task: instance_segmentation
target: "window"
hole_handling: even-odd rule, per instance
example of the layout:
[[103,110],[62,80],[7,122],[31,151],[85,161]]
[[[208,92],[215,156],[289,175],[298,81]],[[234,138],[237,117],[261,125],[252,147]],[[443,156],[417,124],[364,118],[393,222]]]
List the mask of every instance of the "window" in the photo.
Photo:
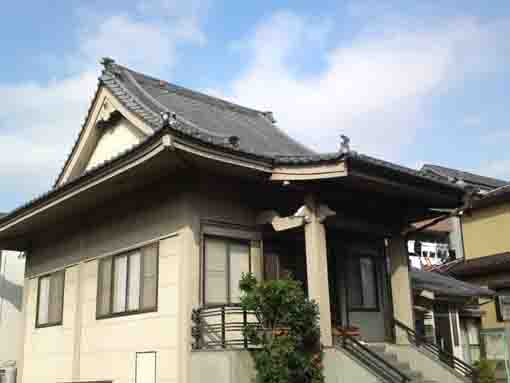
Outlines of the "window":
[[204,300],[206,304],[215,304],[236,303],[240,302],[239,280],[241,279],[243,273],[247,273],[251,271],[250,264],[250,246],[249,241],[239,241],[216,237],[206,236],[204,239]]
[[156,383],[156,352],[143,352],[139,353],[136,353],[135,379],[135,383]]
[[360,256],[351,260],[351,269],[349,275],[349,303],[351,309],[360,310],[377,310],[378,306],[377,279],[375,261],[373,257],[369,256]]
[[504,293],[509,295],[501,295],[497,297],[496,302],[496,309],[497,317],[498,321],[509,321],[510,319],[510,294],[507,292]]
[[64,283],[65,277],[65,271],[61,271],[48,275],[39,278],[38,283],[37,315],[36,316],[36,327],[45,327],[58,325],[62,324],[63,312]]
[[98,274],[98,289],[96,318],[102,318],[157,310],[157,283],[158,277],[157,272],[158,258],[157,243],[128,253],[101,259],[99,263]]

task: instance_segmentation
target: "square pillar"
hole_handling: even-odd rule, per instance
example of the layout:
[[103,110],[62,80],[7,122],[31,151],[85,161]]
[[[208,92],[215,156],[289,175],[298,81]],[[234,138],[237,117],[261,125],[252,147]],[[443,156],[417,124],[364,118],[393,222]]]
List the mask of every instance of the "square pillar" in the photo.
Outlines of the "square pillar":
[[327,248],[326,243],[326,233],[325,228],[319,213],[319,206],[314,197],[310,196],[305,199],[307,209],[305,229],[306,255],[306,264],[308,287],[308,296],[318,304],[320,315],[320,322],[321,342],[324,346],[328,347],[332,346],[331,315],[330,310],[330,301],[328,275]]
[[[401,322],[411,329],[415,329],[413,306],[412,286],[409,269],[409,263],[406,239],[402,236],[396,236],[391,238],[389,245],[391,283],[393,306],[393,314],[394,318]],[[400,328],[396,327],[396,344],[409,344],[407,334]]]

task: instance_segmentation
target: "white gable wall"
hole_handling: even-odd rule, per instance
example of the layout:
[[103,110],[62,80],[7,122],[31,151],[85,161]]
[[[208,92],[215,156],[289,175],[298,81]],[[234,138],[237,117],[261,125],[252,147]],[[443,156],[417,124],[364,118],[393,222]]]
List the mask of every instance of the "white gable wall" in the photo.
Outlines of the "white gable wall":
[[142,141],[143,134],[129,122],[123,118],[121,120],[111,127],[105,128],[101,135],[86,167],[86,170],[93,168],[123,152],[138,144]]

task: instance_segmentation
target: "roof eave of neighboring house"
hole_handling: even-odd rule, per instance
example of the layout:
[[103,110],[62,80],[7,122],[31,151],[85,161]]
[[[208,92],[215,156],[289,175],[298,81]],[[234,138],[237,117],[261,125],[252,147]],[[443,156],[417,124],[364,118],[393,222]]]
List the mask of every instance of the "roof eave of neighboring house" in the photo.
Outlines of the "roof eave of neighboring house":
[[471,211],[484,208],[489,207],[503,203],[507,203],[510,202],[510,185],[495,189],[479,198],[472,201],[471,207],[465,211],[467,212]]
[[421,291],[423,290],[432,292],[436,297],[442,297],[446,299],[451,298],[475,298],[480,297],[489,298],[497,295],[496,291],[473,284],[458,280],[449,276],[435,272],[413,269],[411,272],[411,278],[414,290]]

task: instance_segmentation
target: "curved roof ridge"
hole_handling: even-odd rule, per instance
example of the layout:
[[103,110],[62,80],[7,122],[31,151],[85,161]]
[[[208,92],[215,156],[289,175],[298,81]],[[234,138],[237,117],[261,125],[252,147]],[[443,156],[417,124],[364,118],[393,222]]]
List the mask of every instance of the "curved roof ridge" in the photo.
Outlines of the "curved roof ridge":
[[236,111],[254,114],[261,116],[266,117],[268,112],[266,112],[256,109],[248,107],[223,99],[213,96],[172,83],[131,69],[118,64],[112,64],[126,71],[149,80],[155,82],[157,86],[164,86],[168,88],[168,90],[191,98],[197,98],[204,102],[208,102],[216,106],[224,106]]

